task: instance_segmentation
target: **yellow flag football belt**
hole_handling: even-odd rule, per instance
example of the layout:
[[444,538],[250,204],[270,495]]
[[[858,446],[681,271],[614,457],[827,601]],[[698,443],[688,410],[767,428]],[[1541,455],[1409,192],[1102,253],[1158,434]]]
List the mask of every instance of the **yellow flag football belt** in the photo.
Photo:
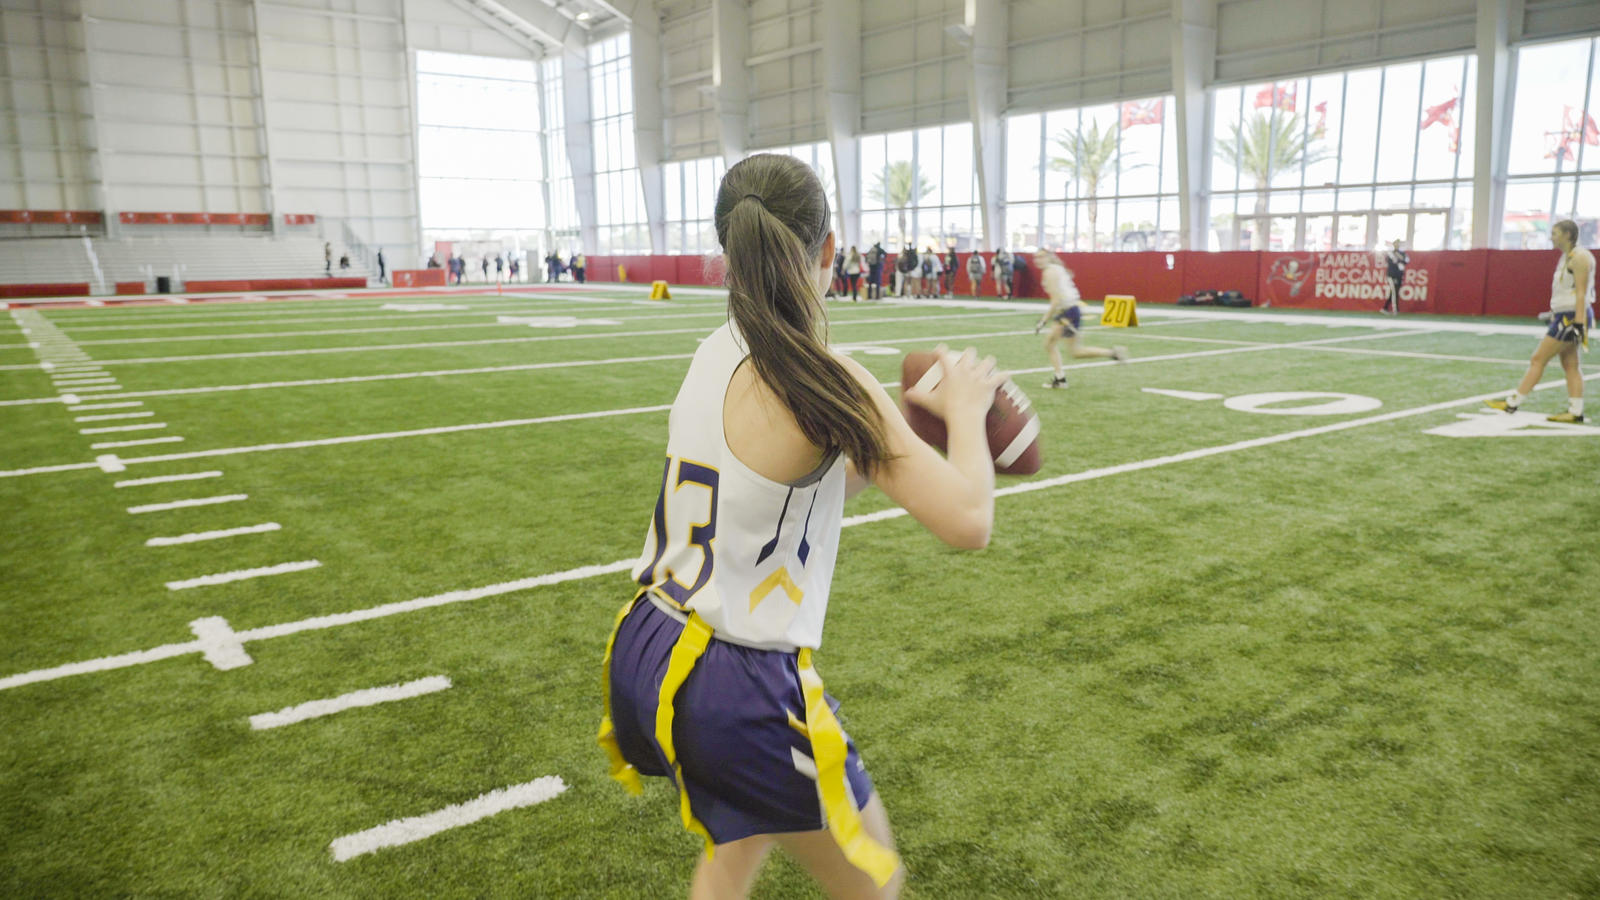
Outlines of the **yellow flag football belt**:
[[[848,748],[842,728],[825,700],[823,683],[812,662],[810,648],[800,648],[797,659],[806,715],[805,729],[816,765],[819,799],[827,827],[848,861],[866,873],[880,887],[886,885],[900,866],[898,855],[872,838],[865,829],[846,776]],[[714,842],[706,828],[694,817],[673,740],[674,699],[714,636],[712,629],[696,612],[688,611],[688,620],[670,655],[668,669],[660,686],[654,734],[678,786],[680,815],[686,829],[704,839],[708,859],[714,854]],[[625,617],[646,590],[622,607],[608,640],[604,659],[605,707],[598,738],[610,761],[611,776],[636,796],[642,792],[638,771],[624,759],[614,733],[610,707],[610,664],[616,635]]]

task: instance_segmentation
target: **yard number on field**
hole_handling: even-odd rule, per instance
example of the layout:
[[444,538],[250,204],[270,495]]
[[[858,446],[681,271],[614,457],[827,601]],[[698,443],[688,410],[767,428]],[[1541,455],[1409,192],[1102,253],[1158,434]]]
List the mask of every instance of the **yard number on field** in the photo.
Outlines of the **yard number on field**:
[[1107,295],[1104,299],[1102,316],[1100,322],[1101,326],[1118,327],[1138,327],[1138,320],[1136,306],[1136,297],[1129,295]]

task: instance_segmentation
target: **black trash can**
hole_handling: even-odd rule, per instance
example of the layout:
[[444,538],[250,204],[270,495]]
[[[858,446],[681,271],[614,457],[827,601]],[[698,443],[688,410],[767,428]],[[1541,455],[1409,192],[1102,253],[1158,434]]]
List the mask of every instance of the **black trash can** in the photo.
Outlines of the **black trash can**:
[[156,293],[161,294],[167,294],[171,293],[171,278],[168,276],[157,276],[155,280],[156,284]]

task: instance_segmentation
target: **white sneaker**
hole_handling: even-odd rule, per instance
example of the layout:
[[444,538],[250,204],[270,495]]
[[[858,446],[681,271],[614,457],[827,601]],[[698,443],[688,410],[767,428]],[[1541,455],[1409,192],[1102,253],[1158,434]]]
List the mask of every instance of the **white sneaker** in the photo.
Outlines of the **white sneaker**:
[[1130,357],[1126,347],[1118,345],[1112,348],[1112,359],[1118,362],[1127,362]]

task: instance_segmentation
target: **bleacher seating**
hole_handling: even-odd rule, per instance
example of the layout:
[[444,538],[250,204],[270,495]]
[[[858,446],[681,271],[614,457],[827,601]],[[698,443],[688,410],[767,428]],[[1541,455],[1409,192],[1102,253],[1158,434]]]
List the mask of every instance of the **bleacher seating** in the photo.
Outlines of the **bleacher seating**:
[[[119,282],[142,282],[153,291],[155,276],[174,278],[174,287],[191,282],[251,279],[314,278],[324,275],[323,239],[311,236],[287,236],[277,239],[266,236],[182,236],[164,235],[156,237],[90,238],[93,260],[83,237],[0,240],[0,284],[38,284],[87,283],[97,291],[102,278],[106,294]],[[353,253],[350,270],[339,270],[338,257],[343,249],[335,244],[333,275],[366,278],[371,276]]]

